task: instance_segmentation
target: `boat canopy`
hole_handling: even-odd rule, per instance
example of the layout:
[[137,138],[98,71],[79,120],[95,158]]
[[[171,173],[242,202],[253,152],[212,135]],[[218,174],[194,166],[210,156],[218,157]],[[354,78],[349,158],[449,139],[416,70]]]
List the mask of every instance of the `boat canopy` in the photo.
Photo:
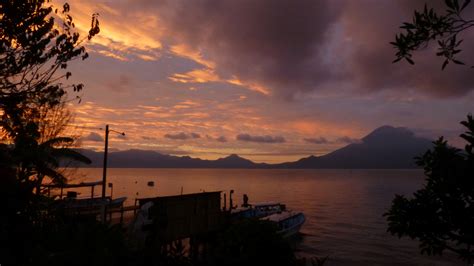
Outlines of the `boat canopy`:
[[266,202],[264,203],[257,203],[253,205],[255,208],[270,207],[277,206],[281,206],[282,204],[278,202]]
[[262,220],[266,220],[274,222],[279,222],[290,218],[301,214],[298,212],[291,212],[287,211],[287,212],[276,213],[263,218],[262,219]]

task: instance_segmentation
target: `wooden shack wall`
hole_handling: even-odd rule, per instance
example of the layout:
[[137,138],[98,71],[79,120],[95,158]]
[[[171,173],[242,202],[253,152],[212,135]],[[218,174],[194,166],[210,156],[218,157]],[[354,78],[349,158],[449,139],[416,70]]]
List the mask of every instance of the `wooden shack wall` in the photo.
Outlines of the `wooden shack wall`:
[[217,230],[222,226],[224,216],[221,209],[220,202],[220,192],[208,192],[202,193],[165,197],[160,197],[153,199],[154,205],[149,212],[154,221],[154,229],[161,240],[168,241],[199,235],[204,235]]

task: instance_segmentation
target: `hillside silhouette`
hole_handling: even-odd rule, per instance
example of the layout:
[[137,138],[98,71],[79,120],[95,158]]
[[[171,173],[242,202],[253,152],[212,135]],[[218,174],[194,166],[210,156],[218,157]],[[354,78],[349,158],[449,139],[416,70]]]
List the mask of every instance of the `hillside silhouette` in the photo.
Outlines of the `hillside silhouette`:
[[[297,161],[277,164],[256,163],[235,154],[214,160],[207,160],[185,156],[176,156],[164,154],[153,151],[134,149],[109,153],[108,166],[114,168],[262,168],[319,169],[327,168],[358,169],[397,169],[416,168],[414,157],[423,153],[432,146],[432,140],[415,136],[413,132],[403,127],[382,126],[376,129],[356,143],[351,144],[322,156],[310,156]],[[92,160],[92,164],[86,167],[102,167],[103,153],[85,149],[80,151]]]
[[357,143],[353,143],[330,153],[319,157],[312,156],[301,159],[295,162],[285,163],[277,165],[280,168],[323,168],[368,169],[391,169],[412,168],[416,168],[414,157],[420,155],[432,146],[432,141],[428,139],[415,136],[413,132],[405,128],[397,128],[390,126],[383,126],[378,128],[363,138]]

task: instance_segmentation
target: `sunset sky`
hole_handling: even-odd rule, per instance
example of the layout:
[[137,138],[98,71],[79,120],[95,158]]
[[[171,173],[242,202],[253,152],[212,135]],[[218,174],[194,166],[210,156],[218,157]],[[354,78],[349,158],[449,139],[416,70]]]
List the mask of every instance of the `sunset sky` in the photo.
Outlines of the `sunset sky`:
[[[103,147],[103,131],[93,129],[109,124],[112,129],[126,132],[125,138],[111,132],[110,148],[114,150],[139,149],[155,150],[163,153],[213,159],[235,153],[258,162],[277,162],[295,160],[308,155],[321,155],[355,141],[381,125],[406,126],[419,135],[433,138],[442,135],[462,146],[457,137],[463,128],[458,124],[474,107],[474,69],[449,65],[445,71],[441,71],[442,59],[435,56],[435,45],[415,54],[415,67],[404,63],[392,64],[395,52],[390,44],[401,23],[410,19],[414,9],[422,7],[425,1],[403,0],[398,1],[348,0],[319,1],[233,0],[154,1],[149,0],[69,1],[78,31],[88,30],[92,13],[99,13],[101,33],[87,45],[90,56],[86,61],[78,61],[72,65],[73,81],[85,83],[85,89],[81,92],[82,102],[70,104],[75,111],[75,124],[81,125],[82,146],[99,150]],[[474,64],[471,33],[466,34],[462,57],[469,63]],[[62,1],[52,1],[56,5],[61,5]],[[428,3],[440,6],[435,0]],[[474,14],[472,6],[467,14]]]

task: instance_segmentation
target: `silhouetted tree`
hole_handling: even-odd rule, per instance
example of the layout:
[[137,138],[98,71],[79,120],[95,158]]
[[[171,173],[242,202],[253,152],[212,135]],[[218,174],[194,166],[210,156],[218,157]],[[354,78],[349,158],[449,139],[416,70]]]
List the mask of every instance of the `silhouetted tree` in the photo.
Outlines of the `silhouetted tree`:
[[49,178],[51,182],[58,184],[66,183],[66,179],[59,168],[61,162],[67,160],[79,161],[85,163],[90,163],[90,160],[72,148],[76,139],[72,136],[63,136],[71,119],[71,115],[64,102],[51,106],[41,106],[30,111],[35,113],[23,112],[22,121],[28,121],[30,131],[24,132],[22,127],[8,120],[0,122],[7,135],[5,139],[10,139],[14,140],[10,153],[16,172],[17,177],[20,181],[31,182],[31,186],[36,189],[37,194],[40,194],[40,187],[45,177]]
[[[85,39],[81,39],[79,33],[73,30],[75,26],[72,18],[69,14],[70,7],[66,2],[61,12],[51,6],[47,6],[48,0],[5,0],[0,6],[1,23],[0,32],[0,78],[1,82],[0,93],[0,107],[10,104],[19,104],[26,106],[33,104],[57,104],[68,88],[73,88],[74,91],[81,91],[83,84],[76,84],[66,85],[60,81],[64,78],[69,79],[72,73],[57,70],[67,69],[69,61],[79,58],[85,60],[88,56],[82,43]],[[90,39],[100,31],[96,13],[92,16],[91,28],[86,39]]]
[[62,181],[63,177],[54,169],[59,166],[58,158],[66,156],[84,161],[88,161],[84,157],[65,147],[73,142],[73,139],[59,135],[64,128],[55,126],[47,120],[52,117],[52,110],[59,110],[64,109],[64,101],[69,88],[76,92],[82,90],[83,84],[64,84],[72,74],[66,70],[70,61],[77,59],[85,60],[88,56],[82,43],[86,40],[90,39],[100,31],[96,13],[92,16],[91,27],[87,37],[81,39],[79,33],[74,30],[75,26],[72,18],[69,14],[70,6],[66,3],[60,12],[51,5],[48,6],[49,0],[6,0],[0,6],[0,112],[2,117],[0,124],[3,135],[2,139],[4,143],[2,147],[3,153],[8,159],[9,165],[3,164],[3,167],[14,167],[16,176],[20,182],[31,189],[41,183],[43,176],[49,176],[55,181]]
[[53,118],[52,111],[62,109],[68,89],[79,92],[83,88],[82,84],[66,84],[65,82],[72,74],[66,70],[69,62],[76,59],[86,59],[88,55],[81,43],[91,38],[99,32],[97,14],[93,15],[90,30],[87,37],[81,39],[79,34],[74,30],[75,26],[69,12],[70,6],[65,3],[61,11],[55,10],[48,0],[2,0],[0,4],[0,121],[1,138],[0,149],[0,201],[3,205],[0,214],[0,264],[11,265],[32,263],[31,252],[40,241],[34,237],[36,233],[41,231],[43,221],[37,218],[44,214],[42,210],[42,198],[33,194],[33,190],[38,187],[46,175],[59,182],[65,178],[57,171],[59,157],[71,157],[82,160],[86,159],[68,148],[71,138],[61,136],[61,127],[54,128],[54,121],[59,122],[58,118]]
[[468,129],[466,133],[459,136],[467,141],[464,151],[449,146],[442,137],[434,142],[434,148],[428,151],[422,156],[417,158],[417,164],[423,167],[426,177],[426,183],[423,188],[415,192],[412,200],[400,195],[396,196],[389,211],[385,215],[389,223],[388,231],[399,237],[407,236],[420,241],[421,252],[431,255],[441,255],[444,250],[449,250],[458,254],[463,260],[472,261],[474,257],[474,158],[473,150],[474,142],[474,118],[468,114],[467,121],[460,122]]
[[438,52],[435,54],[445,59],[442,65],[442,70],[451,62],[464,65],[465,64],[456,57],[461,51],[460,46],[463,41],[457,38],[458,34],[474,26],[474,20],[464,19],[461,13],[470,4],[471,0],[444,0],[447,8],[444,14],[437,13],[433,8],[429,8],[425,5],[423,11],[414,11],[413,22],[405,22],[400,28],[404,30],[404,33],[397,34],[394,42],[390,42],[397,50],[395,62],[404,59],[411,64],[414,64],[412,57],[413,52],[427,46],[432,41],[437,41],[438,45]]

